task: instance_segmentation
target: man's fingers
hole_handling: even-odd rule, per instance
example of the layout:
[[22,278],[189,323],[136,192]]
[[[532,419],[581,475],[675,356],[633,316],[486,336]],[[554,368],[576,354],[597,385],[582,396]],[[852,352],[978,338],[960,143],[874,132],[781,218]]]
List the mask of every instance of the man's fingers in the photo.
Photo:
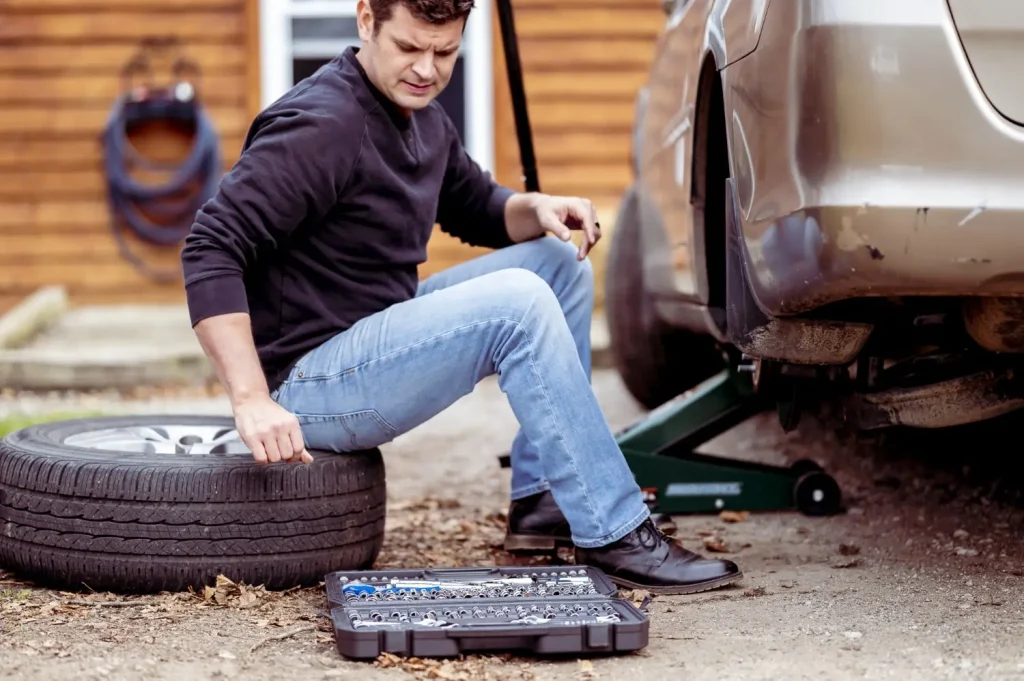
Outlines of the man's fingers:
[[579,260],[583,260],[593,248],[601,237],[600,228],[599,224],[595,222],[595,232],[592,238],[585,239],[581,244],[580,249]]
[[572,209],[574,216],[580,221],[585,237],[581,244],[578,259],[583,260],[600,238],[600,229],[597,219],[596,211],[592,204],[588,200],[580,199],[572,205]]
[[312,462],[313,459],[306,449],[304,443],[300,427],[297,426],[290,431],[290,439],[292,450],[296,455],[293,460],[308,463]]
[[566,225],[559,221],[553,212],[545,212],[540,217],[541,226],[547,231],[564,241],[569,241],[571,237],[571,231]]
[[277,439],[273,432],[261,434],[260,440],[266,452],[268,462],[275,463],[281,460],[281,453],[278,447]]
[[250,437],[244,440],[246,444],[252,452],[254,459],[257,463],[267,463],[267,454],[258,437]]
[[290,436],[290,432],[282,429],[277,436],[276,441],[282,460],[287,461],[297,459],[300,448],[294,447],[292,438]]

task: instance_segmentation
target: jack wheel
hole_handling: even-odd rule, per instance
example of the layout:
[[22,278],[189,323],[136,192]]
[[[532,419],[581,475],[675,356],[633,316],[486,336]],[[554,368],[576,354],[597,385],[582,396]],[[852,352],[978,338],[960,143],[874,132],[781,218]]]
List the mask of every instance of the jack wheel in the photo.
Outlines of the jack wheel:
[[842,494],[837,482],[829,475],[821,471],[814,471],[803,474],[797,481],[794,489],[795,503],[798,510],[809,516],[826,516],[838,514],[842,507]]

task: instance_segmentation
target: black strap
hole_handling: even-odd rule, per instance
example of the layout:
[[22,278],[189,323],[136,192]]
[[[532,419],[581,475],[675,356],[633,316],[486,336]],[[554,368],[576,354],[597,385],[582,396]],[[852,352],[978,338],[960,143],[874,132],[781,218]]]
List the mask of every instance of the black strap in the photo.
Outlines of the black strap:
[[510,0],[496,0],[498,9],[501,33],[517,136],[523,173],[522,177],[526,192],[540,192],[538,172],[529,117],[521,63],[520,59],[512,5]]

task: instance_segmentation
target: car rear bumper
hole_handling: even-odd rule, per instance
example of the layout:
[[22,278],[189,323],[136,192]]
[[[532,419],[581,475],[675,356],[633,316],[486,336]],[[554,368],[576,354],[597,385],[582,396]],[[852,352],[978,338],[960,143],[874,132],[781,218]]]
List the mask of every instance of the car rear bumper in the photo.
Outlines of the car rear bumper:
[[757,51],[724,70],[732,169],[739,207],[748,281],[758,305],[770,315],[796,314],[839,300],[870,296],[945,295],[1024,295],[1024,130],[999,114],[981,92],[963,52],[944,0],[860,0],[856,3],[824,3],[798,0],[771,4]]

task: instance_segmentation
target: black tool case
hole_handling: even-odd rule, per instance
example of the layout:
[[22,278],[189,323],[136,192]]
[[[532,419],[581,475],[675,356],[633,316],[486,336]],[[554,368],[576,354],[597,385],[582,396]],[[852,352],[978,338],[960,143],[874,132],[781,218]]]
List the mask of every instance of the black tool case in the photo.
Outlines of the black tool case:
[[376,658],[382,653],[420,657],[452,657],[471,652],[525,651],[537,654],[605,654],[635,651],[648,645],[649,620],[633,603],[615,597],[616,588],[602,571],[585,565],[562,569],[527,567],[457,568],[330,573],[324,580],[338,649],[345,658]]

